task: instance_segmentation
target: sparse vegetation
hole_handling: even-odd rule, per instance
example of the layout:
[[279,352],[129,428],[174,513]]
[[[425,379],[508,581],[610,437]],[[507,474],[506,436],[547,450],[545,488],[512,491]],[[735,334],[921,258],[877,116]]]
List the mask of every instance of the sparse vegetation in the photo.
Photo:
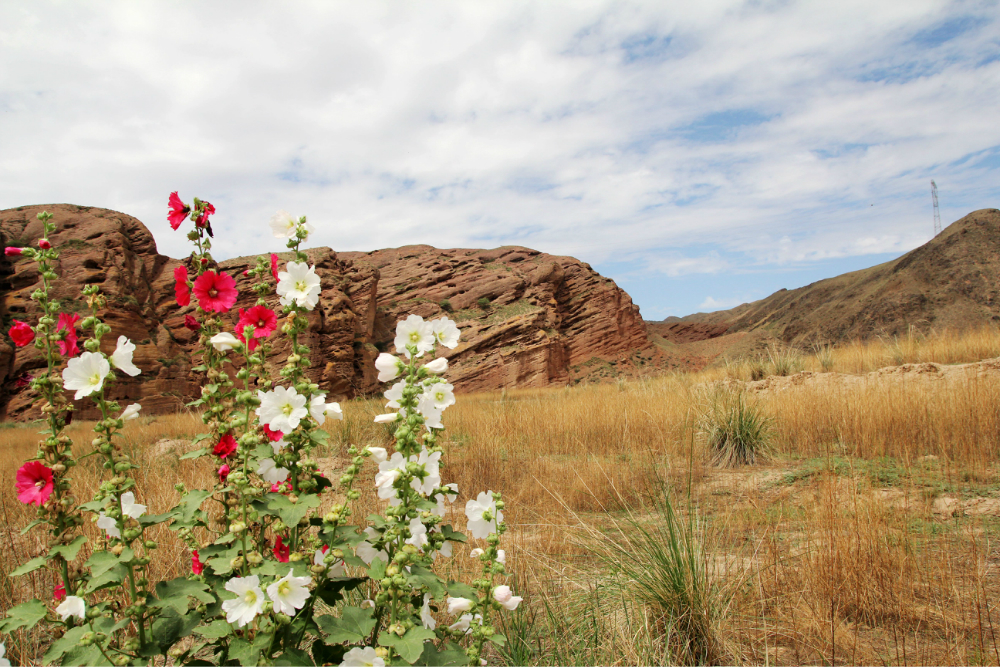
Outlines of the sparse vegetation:
[[772,436],[772,419],[764,414],[757,401],[740,388],[733,388],[722,385],[717,385],[707,392],[701,407],[698,425],[700,433],[704,438],[713,463],[722,467],[734,467],[756,463],[764,459],[770,449]]
[[481,309],[486,310],[490,308],[491,302],[489,298],[485,297],[482,297],[477,300],[477,304]]
[[441,301],[439,305],[442,310],[446,312],[452,312],[452,306],[449,300],[446,299]]

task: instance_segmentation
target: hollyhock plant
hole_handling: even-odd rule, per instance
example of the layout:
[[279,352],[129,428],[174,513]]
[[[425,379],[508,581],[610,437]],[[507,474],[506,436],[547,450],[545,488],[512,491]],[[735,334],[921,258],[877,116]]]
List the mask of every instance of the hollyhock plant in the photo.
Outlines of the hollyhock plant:
[[260,582],[257,574],[246,577],[239,577],[231,579],[225,584],[225,589],[237,595],[235,599],[222,601],[222,609],[226,614],[227,622],[236,624],[241,628],[250,623],[262,610],[266,600],[260,586]]
[[245,334],[247,327],[251,328],[251,333],[254,338],[264,338],[269,336],[275,329],[277,325],[277,317],[274,311],[264,306],[258,305],[246,310],[239,309],[239,323],[236,328],[242,327]]
[[28,324],[14,319],[12,326],[9,331],[10,336],[17,347],[24,347],[31,343],[35,337],[34,330]]
[[62,313],[58,316],[57,325],[57,332],[65,331],[65,337],[57,342],[57,346],[64,357],[72,357],[77,355],[80,351],[77,344],[78,340],[78,336],[75,327],[76,323],[80,320],[80,316],[75,313],[70,314]]
[[235,330],[235,336],[240,343],[246,345],[248,352],[253,353],[258,348],[260,344],[259,340],[252,335],[246,336],[244,334],[244,329],[250,327],[245,327],[242,323],[238,323]]
[[308,310],[313,310],[318,303],[321,286],[321,281],[314,268],[309,266],[303,262],[293,262],[287,263],[285,272],[279,272],[279,281],[277,289],[281,305],[287,306],[293,303]]
[[299,395],[294,387],[286,388],[279,386],[268,392],[258,390],[257,395],[261,405],[256,409],[256,413],[264,424],[268,425],[271,429],[289,433],[295,430],[302,419],[306,418],[308,411],[306,407],[307,399],[305,395]]
[[289,562],[290,548],[289,546],[284,544],[282,536],[280,535],[275,538],[275,544],[273,548],[273,553],[276,559],[281,563],[285,563]]
[[227,458],[236,452],[238,444],[232,433],[226,433],[220,440],[213,449],[213,454],[221,458]]
[[290,570],[285,576],[268,586],[266,590],[269,597],[272,601],[276,612],[285,614],[290,616],[295,615],[296,611],[304,606],[306,601],[310,596],[308,588],[312,581],[311,576],[295,577]]
[[[280,209],[270,220],[270,224],[274,238],[296,238],[300,219],[296,219],[289,212]],[[301,225],[307,233],[312,233],[316,230],[312,225],[306,222]]]
[[411,315],[397,324],[396,333],[394,344],[398,353],[411,357],[409,347],[415,347],[417,357],[433,349],[436,341],[431,325],[418,315]]
[[41,507],[48,499],[52,492],[54,487],[52,470],[39,461],[28,461],[18,470],[16,476],[16,486],[18,493],[18,500],[25,504],[33,504]]
[[189,315],[185,315],[184,326],[188,329],[192,331],[199,331],[201,324],[192,315],[188,314]]
[[206,271],[194,281],[193,292],[198,299],[200,308],[206,312],[225,313],[235,304],[238,295],[235,281],[229,275],[212,271]]
[[203,573],[204,567],[203,563],[200,560],[198,550],[193,550],[191,558],[192,564],[191,568],[193,574],[197,575],[201,575]]
[[122,494],[120,500],[121,502],[122,514],[131,518],[137,519],[144,514],[147,506],[136,503],[134,493],[130,491]]
[[28,373],[23,373],[16,379],[15,384],[16,388],[23,388],[29,386],[34,379],[32,375]]
[[174,269],[175,286],[174,284],[176,302],[182,307],[190,305],[190,289],[188,283],[188,271],[186,266],[180,265]]
[[124,336],[119,336],[115,352],[111,356],[111,362],[114,366],[133,378],[141,373],[140,369],[133,364],[133,354],[137,346]]
[[79,400],[94,393],[100,391],[106,378],[111,371],[110,363],[99,353],[85,352],[78,357],[68,360],[66,369],[62,373],[64,389],[76,390],[75,400]]
[[168,221],[172,229],[176,231],[183,222],[190,212],[190,207],[183,203],[179,197],[176,191],[169,196],[168,203],[169,208],[168,217]]
[[[205,227],[209,225],[209,216],[215,214],[216,210],[214,206],[208,202],[202,202],[203,205],[200,212],[195,221],[196,226],[201,227]],[[210,230],[210,235],[212,234]]]

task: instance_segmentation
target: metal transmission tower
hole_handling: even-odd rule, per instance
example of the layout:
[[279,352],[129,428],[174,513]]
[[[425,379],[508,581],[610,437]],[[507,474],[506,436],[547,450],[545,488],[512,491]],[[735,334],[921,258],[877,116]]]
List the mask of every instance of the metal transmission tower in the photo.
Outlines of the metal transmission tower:
[[933,205],[934,225],[934,237],[941,233],[941,222],[939,209],[938,194],[937,187],[935,181],[931,179],[931,192]]

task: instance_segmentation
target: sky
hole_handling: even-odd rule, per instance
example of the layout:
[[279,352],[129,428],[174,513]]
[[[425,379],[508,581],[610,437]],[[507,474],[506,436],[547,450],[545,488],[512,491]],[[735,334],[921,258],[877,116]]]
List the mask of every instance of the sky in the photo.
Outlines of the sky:
[[1000,3],[908,0],[629,2],[514,2],[57,2],[9,0],[0,11],[0,208],[63,202],[118,210],[138,217],[153,231],[160,252],[179,258],[191,250],[165,220],[169,192],[214,203],[217,259],[281,250],[266,222],[279,208],[308,218],[318,230],[308,243],[344,252],[416,244],[478,248],[520,245],[585,261],[628,291],[647,320],[727,308],[831,276],[887,261],[930,240],[933,230],[930,179],[937,182],[944,225],[978,209],[1000,207]]

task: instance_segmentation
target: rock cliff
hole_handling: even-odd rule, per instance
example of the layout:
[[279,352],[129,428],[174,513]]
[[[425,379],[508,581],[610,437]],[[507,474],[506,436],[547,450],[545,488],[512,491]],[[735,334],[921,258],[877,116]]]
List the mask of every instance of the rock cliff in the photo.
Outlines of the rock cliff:
[[[461,345],[448,353],[452,369],[449,376],[459,389],[469,391],[514,386],[537,387],[648,372],[663,361],[648,339],[639,312],[626,293],[577,259],[547,255],[527,248],[507,247],[491,250],[438,250],[425,245],[362,253],[316,248],[307,251],[323,282],[321,305],[312,313],[306,343],[313,351],[312,377],[334,397],[343,398],[379,391],[373,360],[380,350],[392,350],[395,322],[411,312],[430,318],[448,314],[462,329]],[[142,403],[145,414],[173,413],[197,395],[199,378],[192,376],[195,335],[183,326],[184,318],[194,307],[179,308],[174,300],[173,271],[182,261],[158,254],[152,233],[138,220],[123,213],[97,208],[62,204],[0,210],[0,241],[6,246],[35,246],[42,229],[35,216],[44,209],[52,213],[58,229],[49,239],[61,252],[55,294],[67,312],[87,313],[79,292],[85,284],[98,284],[109,303],[101,316],[114,330],[103,342],[110,353],[119,335],[128,336],[136,345],[135,362],[144,372],[136,378],[124,378],[114,386],[112,398]],[[0,315],[5,333],[13,319],[36,322],[39,313],[29,295],[41,285],[33,260],[4,257],[0,263]],[[15,350],[5,335],[0,342],[0,416],[7,419],[28,418],[31,399],[17,384],[18,379],[44,366],[41,354],[31,346]],[[241,295],[236,307],[249,307],[254,301],[243,271],[253,265],[254,257],[224,260],[219,268],[236,279]],[[80,401],[77,417],[95,417],[90,401]],[[276,336],[276,368],[287,354],[282,338]]]

